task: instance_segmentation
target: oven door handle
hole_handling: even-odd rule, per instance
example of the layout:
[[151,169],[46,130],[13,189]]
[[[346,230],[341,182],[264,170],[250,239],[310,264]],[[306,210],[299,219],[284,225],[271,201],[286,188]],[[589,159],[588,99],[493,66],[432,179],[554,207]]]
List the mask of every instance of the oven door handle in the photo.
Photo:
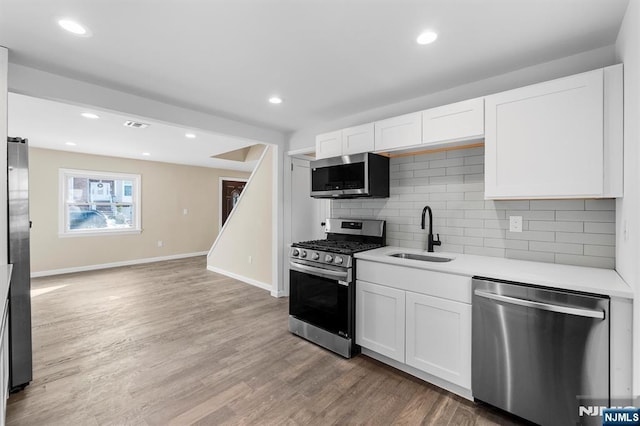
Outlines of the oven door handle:
[[348,285],[349,274],[348,271],[343,272],[341,271],[335,271],[311,266],[305,265],[290,261],[290,268],[300,272],[307,273],[318,276],[331,279],[338,279],[339,284],[344,285]]

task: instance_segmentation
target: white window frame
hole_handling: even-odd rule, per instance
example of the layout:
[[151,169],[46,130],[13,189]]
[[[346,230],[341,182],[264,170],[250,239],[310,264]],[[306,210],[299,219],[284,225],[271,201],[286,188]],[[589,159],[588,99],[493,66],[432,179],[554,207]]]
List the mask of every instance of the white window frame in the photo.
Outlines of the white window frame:
[[[140,234],[142,232],[141,221],[142,214],[141,197],[141,175],[137,174],[132,174],[109,172],[72,169],[65,169],[61,168],[59,171],[59,191],[58,195],[59,207],[58,213],[59,225],[58,233],[59,237],[107,236],[114,235]],[[68,187],[67,182],[68,177],[76,177],[111,180],[112,179],[125,180],[129,180],[133,182],[132,193],[133,191],[132,203],[134,210],[133,227],[128,229],[89,229],[85,230],[79,229],[70,230],[67,226],[66,204]]]

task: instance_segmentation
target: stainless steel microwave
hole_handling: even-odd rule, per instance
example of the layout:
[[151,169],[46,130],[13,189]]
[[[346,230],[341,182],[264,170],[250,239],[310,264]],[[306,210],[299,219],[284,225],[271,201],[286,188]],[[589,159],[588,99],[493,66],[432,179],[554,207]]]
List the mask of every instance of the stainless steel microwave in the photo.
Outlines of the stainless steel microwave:
[[384,156],[370,153],[364,153],[346,156],[334,157],[311,162],[311,197],[318,198],[356,198],[360,197],[383,198],[389,197],[389,158]]

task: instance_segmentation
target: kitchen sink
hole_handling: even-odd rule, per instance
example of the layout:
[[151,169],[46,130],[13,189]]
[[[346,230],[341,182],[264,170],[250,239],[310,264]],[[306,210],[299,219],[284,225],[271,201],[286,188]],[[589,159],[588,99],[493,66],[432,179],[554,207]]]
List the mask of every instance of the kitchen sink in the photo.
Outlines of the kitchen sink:
[[414,260],[433,262],[448,262],[454,259],[451,258],[433,256],[410,253],[396,253],[388,255],[390,256],[398,258]]

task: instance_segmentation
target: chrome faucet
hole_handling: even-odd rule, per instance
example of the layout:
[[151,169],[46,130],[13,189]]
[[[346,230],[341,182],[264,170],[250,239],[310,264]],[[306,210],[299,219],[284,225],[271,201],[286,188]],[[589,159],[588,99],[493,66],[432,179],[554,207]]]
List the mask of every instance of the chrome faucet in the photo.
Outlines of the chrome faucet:
[[433,246],[441,246],[439,234],[437,234],[437,239],[434,239],[433,232],[432,233],[433,227],[433,222],[432,211],[429,206],[425,206],[422,212],[422,216],[421,227],[424,231],[425,227],[425,215],[428,210],[429,217],[429,228],[427,246],[427,252],[434,252]]

